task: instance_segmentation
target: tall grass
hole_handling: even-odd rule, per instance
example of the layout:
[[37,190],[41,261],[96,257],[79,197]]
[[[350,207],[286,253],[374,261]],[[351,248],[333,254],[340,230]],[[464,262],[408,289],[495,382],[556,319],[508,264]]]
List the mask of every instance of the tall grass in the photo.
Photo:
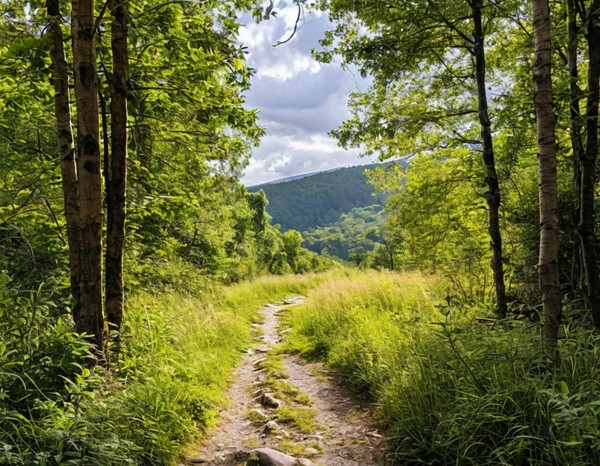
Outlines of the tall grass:
[[357,393],[376,403],[378,416],[387,428],[392,450],[389,456],[399,464],[488,464],[585,465],[600,464],[600,361],[598,357],[600,338],[583,330],[570,331],[561,343],[563,359],[559,369],[549,373],[539,362],[539,326],[533,323],[515,322],[490,328],[472,321],[470,314],[443,305],[441,285],[431,278],[413,274],[396,275],[367,273],[329,282],[314,290],[304,305],[296,308],[286,318],[293,329],[287,343],[289,348],[324,360],[346,380]]
[[[198,438],[214,419],[217,408],[225,402],[223,394],[238,360],[252,341],[252,323],[259,319],[258,312],[266,303],[307,291],[326,279],[318,275],[268,277],[230,287],[200,286],[195,283],[186,286],[173,280],[169,287],[161,287],[154,292],[131,291],[128,299],[119,358],[107,369],[99,366],[90,372],[85,361],[89,356],[85,341],[72,331],[68,315],[54,306],[49,292],[15,290],[6,275],[0,274],[0,446],[0,464],[15,465],[170,465]],[[188,279],[205,280],[189,271],[185,273]]]
[[266,277],[228,287],[216,287],[203,294],[186,294],[176,291],[154,294],[147,292],[135,293],[129,301],[121,354],[116,368],[117,374],[116,385],[107,390],[104,402],[95,414],[112,423],[118,436],[137,447],[134,458],[135,464],[162,465],[171,464],[213,421],[218,407],[225,402],[223,394],[242,352],[252,344],[252,324],[260,319],[259,310],[269,302],[280,300],[293,294],[304,293],[324,279],[314,273],[302,276]]
[[379,387],[396,374],[407,369],[400,366],[412,363],[412,358],[402,360],[423,334],[432,330],[427,323],[444,318],[435,307],[433,296],[439,286],[436,281],[416,273],[403,275],[387,274],[372,272],[357,272],[349,276],[329,281],[311,292],[307,301],[299,310],[288,315],[285,321],[294,329],[287,343],[288,347],[309,356],[323,357],[347,379],[357,392],[368,397],[374,397]]

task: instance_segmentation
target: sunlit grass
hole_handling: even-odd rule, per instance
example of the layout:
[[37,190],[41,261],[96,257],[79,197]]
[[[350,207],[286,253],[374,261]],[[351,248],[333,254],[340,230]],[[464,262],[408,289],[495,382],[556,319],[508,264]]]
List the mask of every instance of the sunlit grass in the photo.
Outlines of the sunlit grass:
[[440,285],[437,280],[417,273],[389,274],[374,272],[357,272],[351,276],[336,278],[313,290],[304,304],[286,314],[285,321],[294,329],[287,339],[286,347],[309,356],[326,357],[329,364],[344,375],[355,389],[367,396],[394,372],[402,371],[411,348],[422,334],[431,331],[432,323],[445,319],[436,306],[436,294]]
[[324,361],[359,394],[375,402],[378,417],[387,430],[393,451],[390,455],[399,464],[534,464],[583,465],[598,464],[600,457],[600,409],[597,401],[600,396],[600,365],[598,337],[584,331],[567,332],[560,344],[562,353],[561,366],[552,372],[540,365],[540,344],[539,327],[537,323],[508,321],[490,328],[471,319],[476,309],[463,309],[448,305],[443,284],[433,278],[416,274],[354,273],[345,277],[336,277],[313,290],[304,304],[290,309],[285,315],[286,324],[293,328],[287,335],[286,348]]
[[151,464],[169,464],[189,444],[214,422],[217,408],[225,403],[224,392],[231,379],[234,368],[242,355],[253,343],[252,323],[260,321],[260,309],[270,302],[279,301],[294,295],[305,294],[313,287],[327,280],[328,275],[308,274],[300,276],[265,277],[227,287],[213,288],[202,293],[164,290],[157,293],[145,292],[132,293],[128,301],[120,360],[115,369],[121,389],[107,393],[109,400],[96,406],[97,416],[105,416],[105,409],[111,409],[116,413],[111,420],[120,436],[142,448],[138,453],[139,461]]

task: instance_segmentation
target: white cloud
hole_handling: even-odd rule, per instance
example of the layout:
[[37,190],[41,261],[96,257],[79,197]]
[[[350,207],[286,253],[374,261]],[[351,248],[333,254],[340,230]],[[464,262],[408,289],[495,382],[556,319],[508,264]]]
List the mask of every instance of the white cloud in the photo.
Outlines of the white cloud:
[[278,173],[278,170],[284,168],[290,164],[292,158],[288,155],[284,155],[277,159],[269,166],[268,171],[272,173]]
[[349,92],[366,89],[368,82],[342,70],[338,63],[324,65],[317,62],[311,57],[311,50],[319,47],[318,41],[330,26],[325,12],[308,12],[303,18],[294,37],[287,43],[273,47],[279,41],[287,39],[293,30],[297,10],[291,1],[281,1],[278,5],[278,13],[276,17],[258,24],[249,19],[240,32],[240,42],[248,48],[248,64],[255,69],[252,88],[246,93],[247,106],[259,109],[260,123],[267,129],[267,135],[254,153],[242,179],[247,186],[296,174],[324,170],[340,166],[358,165],[369,161],[358,157],[358,150],[344,151],[327,133],[341,124],[350,114],[346,104]]
[[319,152],[325,154],[334,154],[340,151],[336,141],[332,138],[318,134],[317,135],[313,135],[308,138],[299,140],[298,139],[290,141],[289,146],[292,149],[297,151],[312,152]]
[[242,180],[247,185],[253,185],[297,174],[325,170],[336,167],[363,164],[368,161],[360,158],[356,149],[347,151],[337,147],[335,140],[329,138],[325,135],[309,135],[303,136],[296,134],[283,135],[282,133],[271,133],[263,139],[261,146],[251,159]]
[[321,67],[319,63],[308,57],[295,54],[296,56],[288,60],[262,67],[258,69],[256,75],[258,78],[265,77],[272,78],[281,81],[287,81],[304,72],[308,72],[310,74],[318,73]]

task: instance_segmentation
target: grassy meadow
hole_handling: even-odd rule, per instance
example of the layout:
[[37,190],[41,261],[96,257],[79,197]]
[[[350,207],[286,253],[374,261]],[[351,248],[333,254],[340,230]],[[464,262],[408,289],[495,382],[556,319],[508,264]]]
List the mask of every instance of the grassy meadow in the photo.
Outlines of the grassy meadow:
[[473,310],[463,310],[447,305],[444,284],[434,278],[412,273],[399,274],[362,272],[328,281],[312,291],[304,305],[292,309],[285,319],[293,330],[286,341],[287,349],[325,361],[357,394],[374,403],[390,442],[390,458],[395,464],[520,465],[591,465],[600,463],[600,363],[598,357],[598,336],[576,328],[567,329],[561,344],[562,359],[560,367],[551,371],[542,366],[539,322],[507,321],[493,326],[476,322]]
[[307,301],[284,312],[282,325],[291,326],[281,349],[324,361],[359,396],[373,404],[390,444],[390,458],[395,464],[526,465],[600,465],[600,337],[574,326],[566,326],[561,342],[561,366],[550,371],[543,363],[538,322],[508,320],[494,325],[476,322],[474,311],[447,304],[445,282],[419,274],[338,269],[326,273],[263,278],[227,287],[203,287],[204,292],[185,293],[176,289],[131,293],[119,359],[108,368],[81,365],[87,351],[85,344],[71,329],[69,323],[52,316],[56,311],[50,296],[43,291],[0,293],[1,332],[0,359],[0,465],[173,465],[184,452],[193,452],[205,429],[214,422],[217,408],[226,402],[223,395],[237,362],[252,343],[252,324],[260,319],[258,311],[267,303],[299,293],[308,296]]
[[[91,370],[80,363],[87,353],[86,343],[73,332],[69,323],[55,317],[57,310],[50,294],[42,289],[34,292],[6,291],[0,295],[0,333],[3,337],[0,348],[0,465],[114,465],[118,464],[169,465],[202,435],[203,430],[213,422],[217,407],[225,402],[223,395],[235,365],[252,341],[252,323],[259,319],[258,311],[266,304],[299,293],[306,294],[310,288],[326,280],[326,276],[306,274],[302,276],[266,277],[227,287],[215,286],[189,286],[193,293],[183,292],[184,287],[159,288],[154,292],[132,292],[129,296],[119,359],[108,368],[96,367]],[[3,290],[12,290],[7,282]],[[200,275],[189,279],[204,280]]]

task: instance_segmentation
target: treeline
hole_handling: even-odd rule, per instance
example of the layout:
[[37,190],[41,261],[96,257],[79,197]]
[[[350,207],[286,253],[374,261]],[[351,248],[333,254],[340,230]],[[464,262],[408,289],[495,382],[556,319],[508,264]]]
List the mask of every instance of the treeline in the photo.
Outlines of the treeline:
[[[598,111],[600,68],[600,5],[598,1],[550,3],[546,0],[490,2],[483,0],[459,2],[450,1],[368,4],[333,0],[320,3],[336,22],[336,27],[325,36],[319,58],[328,63],[335,56],[374,78],[369,90],[351,95],[352,118],[334,132],[343,146],[362,147],[366,155],[377,155],[380,160],[401,156],[412,157],[406,173],[377,170],[370,176],[379,190],[393,192],[385,207],[389,216],[388,227],[397,239],[394,265],[445,275],[453,284],[453,299],[466,304],[487,305],[501,319],[521,309],[543,309],[545,357],[556,362],[560,320],[583,317],[598,328],[599,303],[597,221],[597,195]],[[398,180],[406,175],[405,188],[397,192]]]
[[[139,2],[76,0],[71,5],[51,0],[47,2],[3,2],[0,24],[0,306],[0,464],[169,464],[205,425],[217,395],[206,386],[219,384],[206,373],[220,374],[204,358],[231,369],[242,346],[248,341],[253,308],[221,309],[214,287],[267,273],[303,272],[327,267],[329,262],[300,247],[300,234],[271,226],[263,195],[248,192],[236,179],[262,134],[255,111],[244,107],[243,91],[248,88],[250,75],[237,39],[239,11],[251,11],[259,18],[265,13],[251,1],[210,2]],[[172,332],[178,318],[189,319],[178,328],[194,328],[204,335],[204,346],[191,338],[184,347],[176,343],[188,331]],[[180,316],[175,300],[191,300]],[[185,361],[195,360],[200,367],[186,372]],[[110,412],[113,405],[123,416]]]
[[355,208],[346,213],[341,214],[337,221],[324,226],[310,229],[302,234],[304,240],[303,245],[308,249],[323,255],[337,258],[347,261],[351,261],[357,264],[361,264],[369,253],[381,242],[381,227],[384,221],[383,207],[379,204],[360,208]]

